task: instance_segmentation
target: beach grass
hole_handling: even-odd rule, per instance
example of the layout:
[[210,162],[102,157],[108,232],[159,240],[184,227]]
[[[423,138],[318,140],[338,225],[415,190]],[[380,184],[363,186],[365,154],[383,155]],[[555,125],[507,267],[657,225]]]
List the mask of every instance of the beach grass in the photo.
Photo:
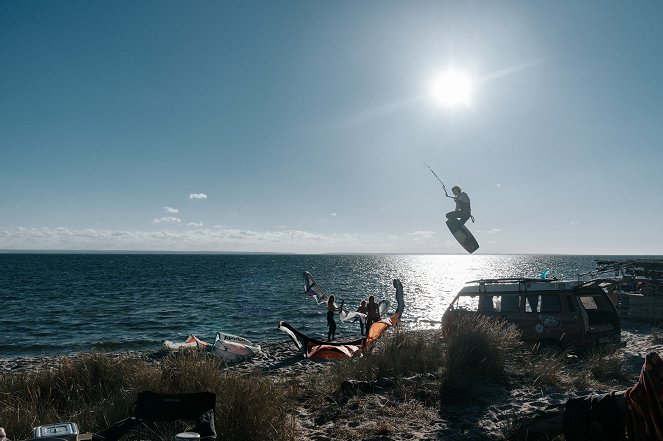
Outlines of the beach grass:
[[[179,393],[209,391],[217,394],[217,405],[215,415],[215,427],[220,439],[229,440],[255,439],[276,440],[294,440],[294,425],[287,412],[288,391],[275,385],[272,381],[257,374],[248,377],[222,370],[218,360],[203,354],[193,352],[166,357],[160,364],[133,357],[119,357],[101,353],[94,353],[65,359],[56,368],[44,371],[3,374],[0,378],[0,420],[13,439],[30,439],[32,426],[74,420],[83,432],[97,432],[126,417],[139,392],[147,390],[165,393]],[[172,439],[173,433],[164,434],[161,439]]]
[[522,347],[519,337],[520,333],[517,328],[505,322],[480,315],[470,315],[459,317],[454,323],[454,327],[446,336],[446,350],[444,354],[443,365],[444,371],[441,379],[440,390],[441,403],[456,400],[473,399],[477,394],[477,388],[481,388],[487,382],[499,381],[505,377],[508,357],[518,348]]
[[[595,351],[576,358],[560,352],[538,350],[521,343],[517,329],[501,321],[476,316],[458,321],[452,333],[444,335],[439,330],[407,331],[397,328],[383,336],[375,347],[361,358],[322,364],[306,361],[303,370],[270,376],[259,368],[246,371],[228,369],[209,353],[184,351],[168,355],[94,353],[65,357],[52,368],[0,373],[0,423],[14,440],[30,438],[32,426],[74,420],[83,432],[97,432],[128,416],[139,391],[147,390],[168,393],[209,391],[217,394],[215,425],[219,440],[263,440],[286,441],[304,439],[301,434],[324,433],[327,439],[399,439],[404,429],[425,432],[442,419],[449,422],[445,434],[464,433],[468,412],[480,414],[496,400],[500,400],[513,389],[532,391],[545,400],[541,394],[570,389],[580,394],[620,389],[627,383],[623,355],[613,351]],[[520,414],[504,420],[503,439],[518,439]],[[171,439],[183,427],[164,426],[149,435],[150,440]]]

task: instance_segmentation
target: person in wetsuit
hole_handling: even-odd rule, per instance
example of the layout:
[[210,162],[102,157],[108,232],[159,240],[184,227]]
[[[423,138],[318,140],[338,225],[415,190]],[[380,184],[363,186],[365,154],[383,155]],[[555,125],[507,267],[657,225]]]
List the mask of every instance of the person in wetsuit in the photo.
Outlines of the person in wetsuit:
[[337,308],[335,304],[335,296],[331,294],[328,299],[327,306],[327,314],[328,336],[328,341],[334,340],[335,336],[336,328],[336,324],[334,316],[336,313],[341,311],[343,307],[343,301],[341,301],[341,306]]
[[[362,314],[367,315],[368,311],[366,300],[362,300],[359,307],[358,307],[356,311]],[[366,319],[360,317],[359,320],[360,324],[361,336],[365,336],[365,329]]]
[[375,322],[380,320],[379,304],[376,301],[374,295],[370,295],[368,298],[367,311],[366,332],[367,336],[369,334],[371,325]]
[[459,227],[464,225],[471,216],[471,210],[470,199],[468,195],[464,191],[463,193],[459,186],[452,187],[453,198],[456,204],[455,210],[447,213],[446,215],[447,219],[456,221]]

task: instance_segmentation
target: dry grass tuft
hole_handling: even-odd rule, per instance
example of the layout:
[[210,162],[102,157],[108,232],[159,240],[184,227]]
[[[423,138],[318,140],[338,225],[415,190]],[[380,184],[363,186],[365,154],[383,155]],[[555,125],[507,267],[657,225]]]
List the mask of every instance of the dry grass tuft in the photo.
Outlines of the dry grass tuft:
[[656,325],[658,326],[652,326],[651,331],[651,341],[652,343],[657,345],[659,344],[663,344],[663,332],[660,326]]
[[351,379],[366,381],[372,381],[382,377],[399,378],[438,371],[442,365],[444,350],[439,333],[435,332],[424,333],[412,331],[403,331],[399,329],[393,333],[383,335],[377,347],[360,358],[340,363],[334,366],[332,382],[336,382]]
[[608,386],[614,383],[629,379],[625,371],[625,361],[623,357],[618,351],[607,349],[596,349],[585,356],[582,364],[583,368],[581,372],[585,372],[594,380],[600,384]]
[[521,345],[519,338],[520,334],[516,328],[504,322],[478,315],[469,315],[459,318],[455,321],[453,330],[448,335],[446,341],[446,350],[444,358],[444,375],[441,382],[440,395],[446,401],[473,396],[472,392],[476,387],[480,387],[484,380],[502,379],[505,375],[506,369],[506,361],[509,354]]
[[533,378],[532,386],[558,386],[568,384],[570,380],[566,372],[566,354],[550,350],[537,350],[528,357],[525,367],[529,378]]
[[[215,426],[220,439],[229,440],[257,439],[274,440],[291,440],[295,438],[294,421],[287,416],[288,397],[285,388],[276,387],[271,380],[259,376],[245,377],[224,372],[216,359],[194,353],[170,356],[159,364],[136,358],[97,353],[66,360],[58,367],[50,371],[2,374],[0,378],[0,395],[3,405],[0,409],[0,419],[14,439],[31,438],[31,428],[37,425],[66,421],[76,421],[82,431],[97,432],[126,417],[139,392],[145,390],[169,393],[208,391],[217,393],[217,406],[215,414]],[[169,435],[163,435],[163,439],[173,438]]]
[[30,437],[32,426],[63,421],[75,421],[85,430],[101,429],[127,416],[127,410],[134,399],[137,388],[142,384],[147,385],[146,389],[154,385],[152,369],[146,368],[144,361],[126,357],[111,357],[96,353],[72,359],[64,359],[60,366],[50,371],[3,374],[0,378],[0,396],[4,405],[0,408],[0,421],[3,421],[8,432],[17,439]]
[[[398,330],[382,336],[377,346],[369,353],[360,358],[330,364],[327,375],[313,374],[314,378],[305,381],[306,387],[300,390],[300,400],[306,409],[315,409],[313,418],[316,427],[330,427],[330,438],[341,440],[372,439],[386,439],[401,434],[404,427],[413,425],[413,420],[424,429],[437,419],[437,404],[439,384],[436,372],[440,371],[444,357],[444,347],[439,333],[429,331],[423,332]],[[346,396],[340,386],[346,380],[361,382],[368,386],[354,395]]]

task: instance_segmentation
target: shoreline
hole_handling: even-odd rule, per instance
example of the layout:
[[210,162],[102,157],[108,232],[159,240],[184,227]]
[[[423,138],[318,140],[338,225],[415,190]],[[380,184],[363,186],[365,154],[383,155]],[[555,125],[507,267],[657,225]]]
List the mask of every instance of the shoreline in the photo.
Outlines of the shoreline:
[[[156,360],[167,353],[167,349],[161,348],[148,350],[124,350],[116,351],[92,350],[60,354],[19,355],[5,356],[0,355],[0,372],[15,372],[55,367],[63,360],[70,359],[97,353],[117,357],[130,357]],[[280,340],[272,340],[264,342],[255,342],[262,348],[262,353],[241,362],[229,365],[225,368],[236,370],[249,370],[257,367],[268,372],[279,369],[278,365],[288,361],[298,364],[295,360],[289,359],[299,357],[301,362],[314,365],[319,363],[304,359],[293,343],[289,338],[285,337]],[[649,352],[648,347],[652,350],[663,352],[663,327],[661,331],[660,342],[648,342],[648,336],[652,338],[658,332],[657,327],[649,324],[622,320],[622,340],[624,347],[616,349],[632,357],[644,359],[645,355]],[[424,330],[406,331],[426,334],[434,334],[438,329],[426,329]]]

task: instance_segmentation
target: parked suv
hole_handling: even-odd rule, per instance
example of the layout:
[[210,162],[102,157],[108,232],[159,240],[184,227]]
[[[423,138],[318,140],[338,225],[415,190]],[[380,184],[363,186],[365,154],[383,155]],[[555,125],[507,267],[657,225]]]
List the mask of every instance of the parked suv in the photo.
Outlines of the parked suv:
[[463,315],[478,314],[505,320],[516,325],[521,331],[521,339],[526,342],[567,349],[585,349],[605,345],[619,345],[621,334],[620,320],[616,310],[599,280],[586,282],[576,281],[560,281],[548,279],[506,278],[477,280],[466,283],[453,300],[443,316],[443,329],[447,331],[452,329],[454,320]]

